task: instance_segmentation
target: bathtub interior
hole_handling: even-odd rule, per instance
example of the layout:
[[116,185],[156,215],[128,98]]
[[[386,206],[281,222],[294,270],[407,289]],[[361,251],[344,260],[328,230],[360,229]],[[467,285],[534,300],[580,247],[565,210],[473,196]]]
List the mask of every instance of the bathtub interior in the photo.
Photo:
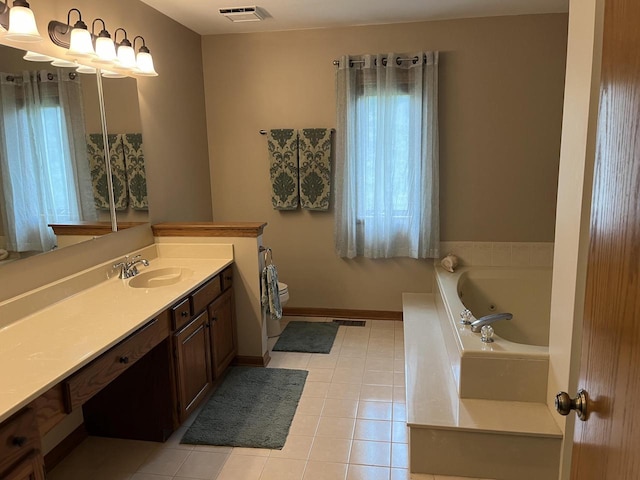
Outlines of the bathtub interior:
[[[462,267],[452,274],[436,266],[436,292],[435,299],[452,373],[460,398],[473,398],[512,401],[545,402],[548,367],[548,347],[531,344],[513,342],[496,334],[494,343],[482,343],[480,334],[471,332],[471,327],[459,324],[459,314],[465,307],[458,295],[458,287],[460,278],[468,275],[466,282],[472,281],[476,276],[503,279],[503,284],[514,283],[515,279],[539,269],[476,268]],[[551,269],[541,269],[540,278],[551,275]],[[547,331],[542,335],[548,337],[548,322],[546,322]],[[509,307],[505,307],[505,311],[509,311]]]
[[542,346],[548,346],[551,296],[551,269],[533,269],[515,274],[507,270],[476,270],[472,269],[461,274],[458,281],[458,295],[464,306],[470,310],[476,319],[494,313],[508,312],[514,316],[510,321],[499,321],[492,324],[496,334],[509,341],[522,344]]

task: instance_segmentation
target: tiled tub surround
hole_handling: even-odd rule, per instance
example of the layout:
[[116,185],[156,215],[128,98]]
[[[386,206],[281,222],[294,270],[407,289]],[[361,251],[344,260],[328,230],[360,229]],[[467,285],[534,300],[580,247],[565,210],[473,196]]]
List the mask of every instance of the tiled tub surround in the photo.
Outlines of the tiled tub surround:
[[215,275],[233,262],[233,245],[208,245],[206,259],[201,250],[196,258],[189,258],[189,245],[163,250],[154,245],[131,254],[140,254],[150,262],[150,267],[140,267],[140,271],[168,267],[184,267],[188,273],[176,284],[151,289],[128,287],[128,280],[120,280],[112,266],[118,258],[4,302],[0,304],[0,376],[3,384],[0,399],[0,421],[4,420],[65,378],[128,336],[171,305],[178,298]]
[[461,266],[523,267],[552,267],[554,244],[550,242],[482,242],[460,241],[442,241],[440,247],[443,256],[449,253],[455,254],[459,258]]
[[[435,301],[453,375],[460,397],[533,402],[545,402],[549,359],[548,343],[551,285],[551,268],[460,267],[453,274],[440,267],[435,267],[435,284],[436,288]],[[495,330],[494,343],[482,343],[479,333],[473,333],[470,327],[460,324],[460,312],[466,308],[459,296],[462,292],[474,315],[470,321],[490,313],[489,302],[496,308],[495,313],[506,312],[513,313],[514,319],[509,321],[502,320],[492,324]],[[504,331],[503,336],[522,342],[509,341],[499,335]]]

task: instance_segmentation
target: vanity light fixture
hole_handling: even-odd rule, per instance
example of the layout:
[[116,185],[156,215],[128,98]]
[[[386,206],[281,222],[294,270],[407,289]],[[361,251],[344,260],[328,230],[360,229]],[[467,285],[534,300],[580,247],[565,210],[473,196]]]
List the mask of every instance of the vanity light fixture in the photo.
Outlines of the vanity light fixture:
[[8,7],[8,1],[3,6],[2,12],[0,15],[0,23],[6,32],[3,35],[4,38],[14,41],[25,42],[38,42],[43,40],[37,28],[34,15],[27,0],[14,0],[11,8]]
[[97,71],[95,67],[88,66],[84,65],[78,65],[76,69],[76,72],[84,74],[96,74]]
[[27,51],[27,52],[23,57],[23,59],[27,61],[40,62],[50,62],[54,60],[52,57],[46,55],[31,51]]
[[74,25],[71,31],[68,51],[65,53],[70,56],[81,58],[91,58],[96,56],[94,49],[90,32],[88,30],[87,25],[82,20],[81,12],[77,8],[72,8],[68,13],[67,24],[67,28],[70,28],[70,20],[71,12],[75,11],[78,15],[78,20]]
[[[100,18],[96,18],[92,24],[92,30],[93,36],[96,38],[95,43],[95,52],[97,57],[92,60],[92,63],[104,65],[113,65],[117,60],[115,45],[109,33],[106,29],[105,21]],[[102,22],[102,29],[99,34],[95,37],[95,26],[96,22]]]
[[102,77],[107,78],[126,78],[127,76],[126,74],[113,71],[106,70],[102,70],[101,73]]
[[[117,57],[120,68],[132,71],[137,71],[137,66],[135,52],[130,41],[129,41],[126,30],[122,28],[118,28],[114,33],[114,37],[117,47]],[[124,32],[124,38],[119,44],[117,41],[117,35],[118,31]]]
[[134,49],[135,47],[135,42],[139,37],[142,41],[143,45],[139,49],[136,59],[138,69],[135,73],[141,76],[158,76],[158,73],[154,70],[153,60],[149,50],[146,46],[144,38],[140,36],[136,36],[134,39]]
[[71,61],[63,59],[56,58],[50,63],[54,66],[62,68],[76,68],[79,66],[76,61]]

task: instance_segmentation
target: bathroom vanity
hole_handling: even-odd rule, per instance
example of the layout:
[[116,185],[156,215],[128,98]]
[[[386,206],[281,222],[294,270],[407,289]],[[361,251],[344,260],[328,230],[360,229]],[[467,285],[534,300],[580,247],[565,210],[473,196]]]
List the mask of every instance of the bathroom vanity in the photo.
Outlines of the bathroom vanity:
[[[140,252],[151,264],[130,280],[110,278],[0,328],[0,377],[2,381],[0,407],[0,478],[10,480],[45,479],[40,439],[76,409],[82,408],[85,428],[89,434],[160,441],[164,441],[201,403],[222,378],[238,349],[233,282],[233,245],[218,245],[219,258],[152,258],[157,247],[153,245]],[[165,274],[145,279],[142,274],[155,271]],[[143,279],[135,284],[130,283],[138,277]],[[155,287],[152,280],[162,282]],[[85,272],[86,277],[97,273]]]

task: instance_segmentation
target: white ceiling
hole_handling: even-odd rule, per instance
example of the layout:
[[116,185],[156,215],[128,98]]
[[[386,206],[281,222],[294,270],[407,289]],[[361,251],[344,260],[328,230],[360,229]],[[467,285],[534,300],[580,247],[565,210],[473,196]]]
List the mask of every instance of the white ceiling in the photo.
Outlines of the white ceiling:
[[[333,27],[345,26],[412,22],[430,20],[476,17],[567,12],[569,0],[251,0],[244,2],[237,0],[141,0],[145,3],[198,33],[202,35]],[[219,8],[256,6],[268,12],[271,17],[259,22],[234,23],[219,14]]]

